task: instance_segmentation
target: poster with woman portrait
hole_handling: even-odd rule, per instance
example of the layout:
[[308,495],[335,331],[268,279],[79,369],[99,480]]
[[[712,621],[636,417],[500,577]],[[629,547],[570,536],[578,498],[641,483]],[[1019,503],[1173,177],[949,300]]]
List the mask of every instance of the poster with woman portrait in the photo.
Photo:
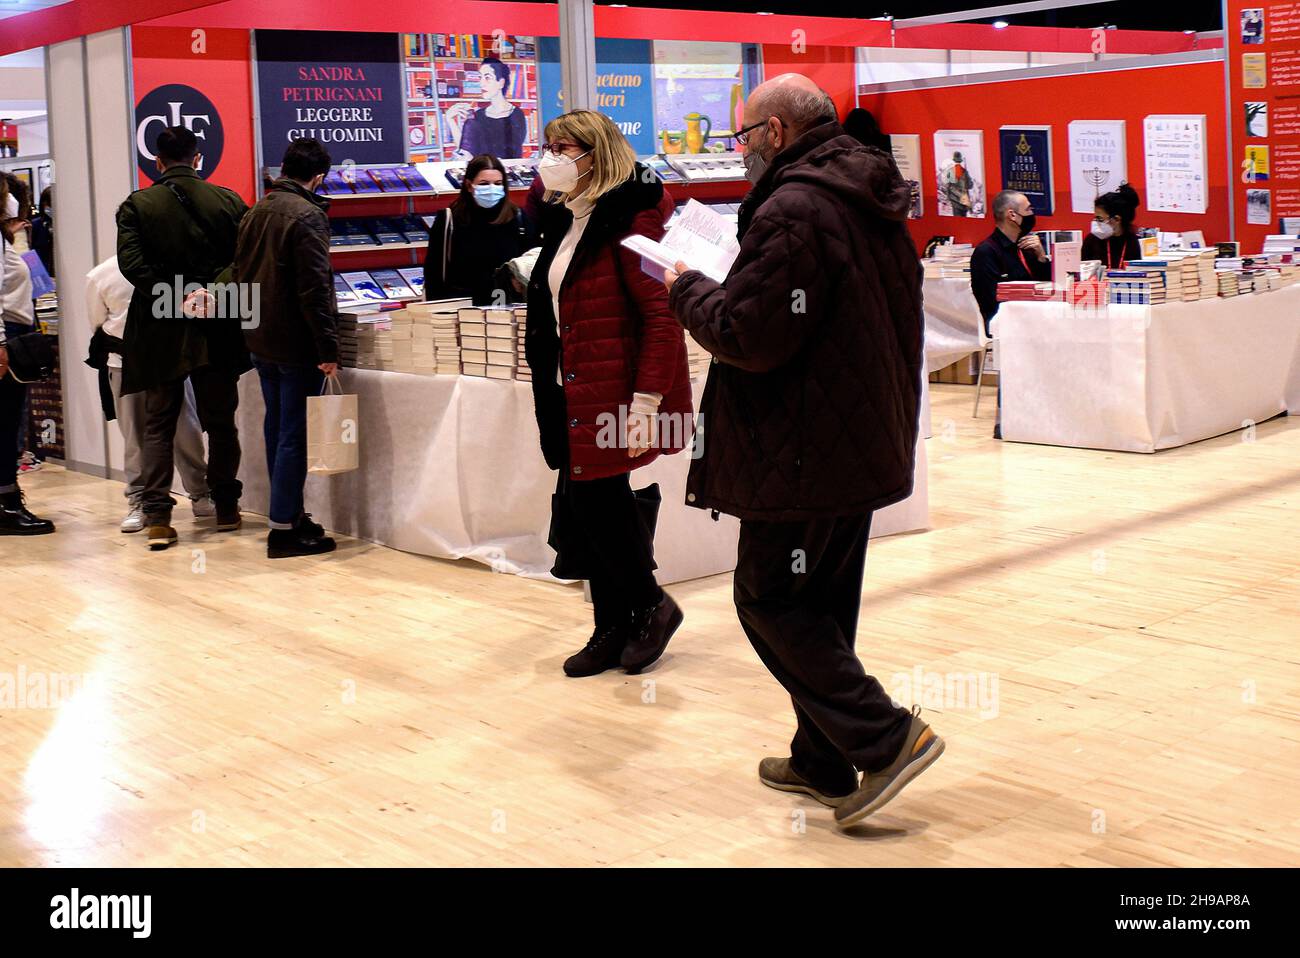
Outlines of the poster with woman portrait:
[[983,151],[983,132],[978,130],[941,130],[933,134],[937,175],[937,204],[939,216],[982,217],[986,215],[986,186]]

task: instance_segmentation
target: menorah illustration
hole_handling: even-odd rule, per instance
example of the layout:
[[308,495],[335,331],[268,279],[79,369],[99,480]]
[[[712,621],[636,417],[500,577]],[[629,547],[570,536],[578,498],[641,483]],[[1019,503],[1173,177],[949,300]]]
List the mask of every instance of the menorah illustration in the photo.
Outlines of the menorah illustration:
[[1106,169],[1095,168],[1082,171],[1086,181],[1090,183],[1094,186],[1094,198],[1099,197],[1101,186],[1110,180],[1110,171]]

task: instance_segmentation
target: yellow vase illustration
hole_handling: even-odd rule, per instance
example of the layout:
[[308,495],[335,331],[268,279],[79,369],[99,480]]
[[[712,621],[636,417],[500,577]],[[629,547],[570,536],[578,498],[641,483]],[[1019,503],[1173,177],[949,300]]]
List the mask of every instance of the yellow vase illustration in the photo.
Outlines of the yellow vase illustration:
[[683,146],[684,136],[682,132],[678,131],[663,130],[661,134],[664,155],[677,155],[683,153]]
[[[696,113],[686,114],[685,120],[687,129],[685,134],[686,152],[694,154],[702,152],[704,144],[708,139],[711,132],[711,120],[706,116]],[[701,123],[705,124],[702,131]]]

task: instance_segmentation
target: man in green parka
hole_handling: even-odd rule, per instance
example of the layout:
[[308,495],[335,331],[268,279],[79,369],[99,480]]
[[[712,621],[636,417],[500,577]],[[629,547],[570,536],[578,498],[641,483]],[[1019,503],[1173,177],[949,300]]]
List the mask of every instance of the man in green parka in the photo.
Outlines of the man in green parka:
[[145,427],[142,448],[142,501],[150,550],[162,550],[178,541],[172,524],[173,437],[184,402],[186,380],[192,385],[199,418],[209,444],[207,479],[220,530],[236,530],[240,524],[239,500],[243,488],[238,477],[241,453],[235,420],[239,377],[251,367],[241,327],[257,323],[256,297],[228,287],[236,295],[216,297],[195,289],[219,290],[229,279],[239,224],[249,207],[234,191],[206,183],[195,170],[199,159],[195,134],[183,127],[168,127],[159,136],[156,152],[160,181],[130,195],[117,213],[119,269],[135,288],[124,333],[122,394],[145,392]]

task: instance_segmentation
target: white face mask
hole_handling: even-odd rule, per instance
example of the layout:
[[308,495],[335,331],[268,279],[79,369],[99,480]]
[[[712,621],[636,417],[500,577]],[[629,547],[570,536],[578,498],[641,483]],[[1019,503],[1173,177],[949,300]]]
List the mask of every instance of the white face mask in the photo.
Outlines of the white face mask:
[[1105,240],[1111,238],[1114,234],[1114,228],[1107,222],[1103,222],[1094,220],[1091,225],[1091,231],[1092,235],[1100,240]]
[[575,159],[564,155],[557,156],[548,152],[538,164],[538,172],[546,189],[566,193],[571,192],[583,174],[578,173],[576,161],[587,155],[585,152]]

